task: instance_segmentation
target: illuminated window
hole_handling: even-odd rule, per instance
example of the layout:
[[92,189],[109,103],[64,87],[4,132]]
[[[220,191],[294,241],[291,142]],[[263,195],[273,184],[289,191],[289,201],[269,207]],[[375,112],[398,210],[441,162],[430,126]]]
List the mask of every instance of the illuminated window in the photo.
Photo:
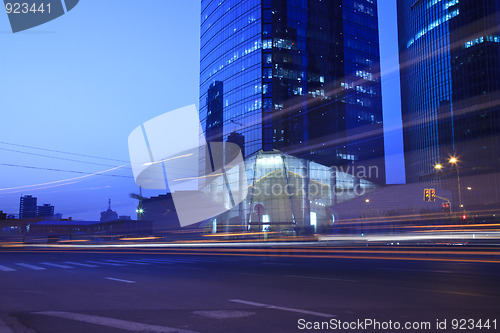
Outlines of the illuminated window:
[[310,223],[312,227],[313,225],[313,227],[316,232],[317,224],[317,216],[316,212],[310,212]]

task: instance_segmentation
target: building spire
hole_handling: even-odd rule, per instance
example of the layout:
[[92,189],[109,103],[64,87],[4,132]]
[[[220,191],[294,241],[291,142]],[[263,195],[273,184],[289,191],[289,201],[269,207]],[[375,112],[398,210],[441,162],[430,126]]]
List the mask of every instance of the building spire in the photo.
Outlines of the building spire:
[[108,202],[108,210],[111,210],[111,199],[109,199]]

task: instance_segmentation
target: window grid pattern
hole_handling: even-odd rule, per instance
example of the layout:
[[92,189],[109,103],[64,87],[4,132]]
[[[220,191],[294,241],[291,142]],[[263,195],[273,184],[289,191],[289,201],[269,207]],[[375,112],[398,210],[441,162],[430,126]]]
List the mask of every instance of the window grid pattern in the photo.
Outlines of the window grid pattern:
[[223,82],[224,90],[222,99],[223,115],[223,140],[227,140],[228,135],[233,132],[237,132],[243,135],[245,140],[245,153],[250,154],[262,148],[261,137],[262,99],[261,64],[262,60],[261,21],[261,10],[260,1],[254,0],[243,1],[233,0],[219,0],[215,1],[203,0],[201,16],[200,93],[200,119],[202,127],[205,131],[207,124],[208,100],[208,91],[215,82]]

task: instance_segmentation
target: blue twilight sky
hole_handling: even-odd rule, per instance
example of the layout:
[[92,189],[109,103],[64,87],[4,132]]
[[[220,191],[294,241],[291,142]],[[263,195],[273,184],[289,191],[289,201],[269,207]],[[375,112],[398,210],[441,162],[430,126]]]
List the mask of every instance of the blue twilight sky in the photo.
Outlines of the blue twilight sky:
[[[112,200],[112,208],[122,215],[134,215],[136,202],[128,194],[137,191],[128,162],[127,138],[131,131],[142,123],[167,111],[193,103],[198,105],[199,63],[199,1],[149,0],[136,1],[128,0],[82,0],[71,12],[51,22],[27,31],[13,34],[10,29],[6,12],[0,11],[0,42],[2,46],[0,90],[0,108],[2,116],[0,136],[0,210],[14,214],[18,213],[20,195],[31,194],[37,197],[39,204],[50,203],[66,217],[93,220],[99,219],[99,213],[107,208],[108,197]],[[379,5],[382,65],[383,74],[384,120],[387,128],[394,129],[386,140],[388,181],[394,183],[404,182],[403,171],[401,133],[397,130],[401,125],[400,113],[395,0],[382,0]],[[85,175],[116,167],[120,167],[102,175]],[[160,192],[146,191],[145,195],[155,195]]]

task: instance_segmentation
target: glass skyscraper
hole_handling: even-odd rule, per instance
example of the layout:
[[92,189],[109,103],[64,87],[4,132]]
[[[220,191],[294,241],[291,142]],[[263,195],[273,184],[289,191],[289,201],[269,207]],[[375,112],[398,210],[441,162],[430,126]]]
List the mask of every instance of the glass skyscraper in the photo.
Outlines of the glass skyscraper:
[[261,150],[268,151],[276,150],[328,166],[362,164],[379,167],[378,178],[370,181],[385,183],[384,157],[376,0],[370,0],[224,0],[202,0],[201,19],[200,118],[207,138],[215,136],[226,142],[229,136],[237,134],[244,145],[245,156],[249,156]]
[[[456,209],[498,204],[500,200],[499,194],[500,180],[498,173],[500,169],[500,110],[499,106],[500,82],[500,2],[495,0],[398,0],[398,18],[404,139],[407,181],[414,182],[421,181],[449,186],[454,192],[454,205]],[[459,161],[455,165],[448,162],[453,156]],[[436,169],[437,164],[443,169]]]
[[[201,13],[200,119],[207,141],[220,141],[236,143],[242,148],[245,159],[248,196],[238,207],[212,219],[212,230],[227,230],[228,225],[245,230],[310,232],[314,228],[332,228],[336,215],[333,206],[373,189],[378,184],[385,184],[385,173],[376,0],[201,0]],[[229,175],[225,181],[236,183],[238,179]]]

